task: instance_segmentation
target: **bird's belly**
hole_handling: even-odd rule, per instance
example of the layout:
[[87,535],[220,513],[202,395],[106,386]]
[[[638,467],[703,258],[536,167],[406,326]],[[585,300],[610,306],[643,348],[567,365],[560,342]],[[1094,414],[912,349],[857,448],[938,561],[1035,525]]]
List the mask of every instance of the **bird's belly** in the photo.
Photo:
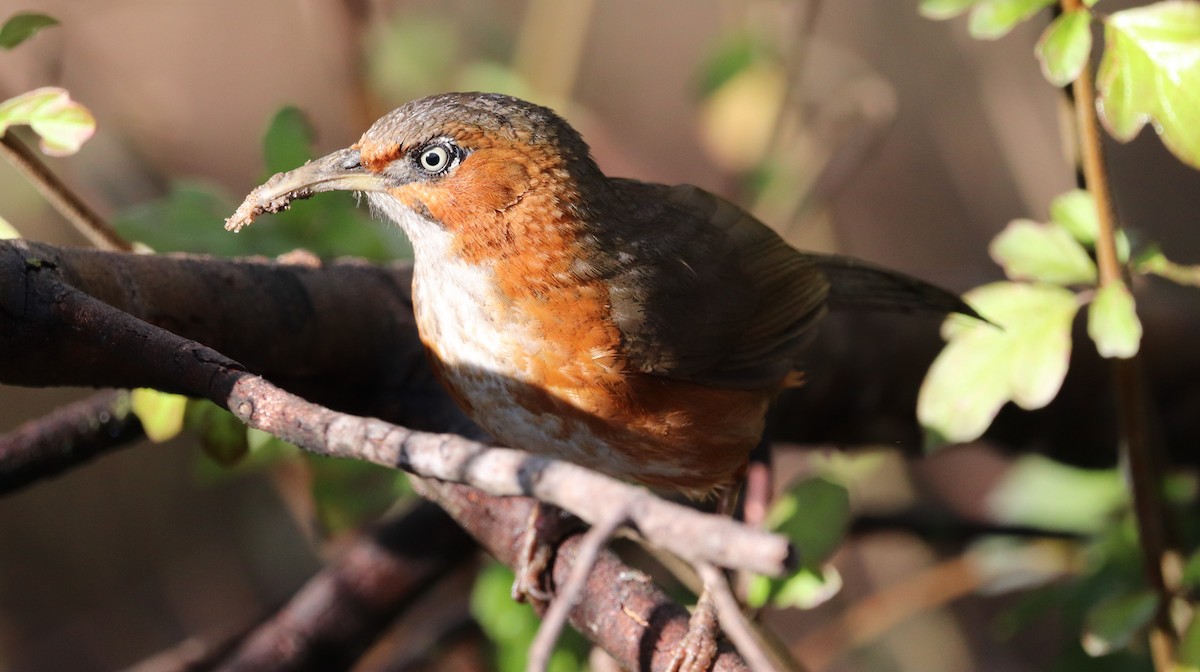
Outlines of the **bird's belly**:
[[768,395],[736,390],[722,390],[623,370],[602,330],[590,325],[598,316],[588,314],[587,292],[565,298],[563,306],[523,306],[500,293],[486,268],[445,258],[433,268],[418,266],[414,278],[414,305],[418,326],[436,371],[458,402],[476,422],[503,444],[571,461],[626,480],[702,495],[735,479],[761,435]]

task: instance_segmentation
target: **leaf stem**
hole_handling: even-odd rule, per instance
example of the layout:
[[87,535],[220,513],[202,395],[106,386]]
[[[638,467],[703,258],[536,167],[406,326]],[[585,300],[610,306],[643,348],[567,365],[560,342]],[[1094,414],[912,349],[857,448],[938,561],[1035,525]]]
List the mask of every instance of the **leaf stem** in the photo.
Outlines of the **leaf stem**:
[[32,183],[51,205],[97,248],[112,251],[133,251],[133,246],[125,240],[98,214],[52,172],[39,157],[9,131],[0,136],[0,153]]
[[[1150,637],[1150,649],[1155,669],[1159,672],[1172,671],[1178,637],[1172,624],[1169,611],[1173,593],[1164,571],[1170,548],[1164,508],[1160,496],[1164,470],[1162,460],[1149,438],[1147,398],[1139,360],[1136,355],[1130,359],[1114,359],[1114,368],[1120,429],[1121,457],[1127,468],[1147,580],[1159,594],[1159,608]],[[1096,96],[1090,61],[1072,85],[1080,159],[1085,186],[1094,198],[1098,214],[1098,235],[1096,241],[1096,252],[1100,286],[1123,281],[1123,269],[1117,254],[1116,237],[1119,226],[1115,214],[1102,136],[1095,104]],[[1064,12],[1084,9],[1080,0],[1060,0]]]

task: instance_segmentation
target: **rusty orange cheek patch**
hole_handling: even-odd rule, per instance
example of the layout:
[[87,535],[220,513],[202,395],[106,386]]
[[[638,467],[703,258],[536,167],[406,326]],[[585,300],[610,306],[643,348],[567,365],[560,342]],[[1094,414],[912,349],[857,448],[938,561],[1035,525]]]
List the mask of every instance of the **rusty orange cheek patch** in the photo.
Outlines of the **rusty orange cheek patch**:
[[444,182],[445,189],[453,193],[456,201],[463,208],[477,214],[500,211],[506,209],[518,200],[531,186],[530,171],[526,164],[528,159],[516,151],[499,149],[486,149],[477,151],[466,157],[458,168]]

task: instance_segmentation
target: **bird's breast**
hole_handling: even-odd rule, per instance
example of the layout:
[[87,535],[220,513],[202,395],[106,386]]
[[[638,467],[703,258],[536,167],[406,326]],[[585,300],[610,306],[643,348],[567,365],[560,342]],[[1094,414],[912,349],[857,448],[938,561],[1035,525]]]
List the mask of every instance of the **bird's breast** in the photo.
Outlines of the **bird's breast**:
[[732,480],[760,436],[768,396],[739,390],[721,390],[631,371],[621,353],[621,334],[613,322],[606,288],[601,281],[566,282],[541,273],[546,262],[514,259],[470,260],[456,253],[453,238],[427,232],[415,245],[414,308],[421,336],[436,371],[454,397],[479,424],[505,444],[566,459],[625,479],[699,494]]

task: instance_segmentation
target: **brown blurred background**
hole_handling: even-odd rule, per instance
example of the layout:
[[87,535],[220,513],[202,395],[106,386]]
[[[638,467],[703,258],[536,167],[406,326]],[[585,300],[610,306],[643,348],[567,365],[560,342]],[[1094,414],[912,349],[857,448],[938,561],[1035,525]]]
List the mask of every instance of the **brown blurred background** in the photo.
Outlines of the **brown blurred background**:
[[[790,94],[796,114],[773,135],[799,186],[780,200],[760,199],[758,212],[804,246],[832,248],[913,273],[960,291],[999,277],[986,244],[1012,217],[1044,218],[1051,198],[1075,185],[1058,128],[1061,93],[1044,82],[1031,49],[1046,21],[1038,17],[998,43],[970,40],[962,20],[939,24],[918,17],[915,2],[848,0],[822,3],[811,23],[805,3],[690,0],[581,2],[218,0],[196,3],[138,0],[0,0],[0,19],[20,10],[44,11],[63,21],[14,51],[0,54],[0,98],[45,85],[62,85],[96,114],[99,132],[78,156],[51,162],[64,179],[106,217],[163,195],[176,179],[208,181],[237,199],[262,178],[261,136],[271,115],[283,104],[297,104],[315,123],[319,153],[351,143],[375,117],[411,96],[499,81],[557,107],[581,129],[607,172],[663,182],[691,182],[741,199],[739,147],[752,153],[763,138],[760,108],[778,98],[771,72],[744,83],[747,103],[723,108],[698,92],[704,66],[731,33],[755,30],[799,71]],[[185,440],[163,445],[142,445],[0,501],[0,670],[100,670],[124,667],[192,635],[232,631],[284,600],[320,563],[264,477],[211,482],[198,477],[197,453]],[[856,660],[873,670],[1034,670],[1046,654],[1034,646],[998,643],[987,634],[993,606],[965,599],[952,610],[915,617],[883,636],[880,652]],[[1196,202],[1200,177],[1169,156],[1150,132],[1110,153],[1118,203],[1126,225],[1161,244],[1176,261],[1200,263]],[[930,567],[935,555],[914,539],[893,535],[864,542],[846,574],[850,593]],[[6,165],[0,165],[0,214],[30,239],[77,246],[85,243]],[[0,430],[6,431],[84,391],[0,389]],[[988,478],[995,460],[939,457],[927,469],[964,482]],[[831,196],[799,205],[799,193]],[[908,484],[879,484],[903,493]]]

